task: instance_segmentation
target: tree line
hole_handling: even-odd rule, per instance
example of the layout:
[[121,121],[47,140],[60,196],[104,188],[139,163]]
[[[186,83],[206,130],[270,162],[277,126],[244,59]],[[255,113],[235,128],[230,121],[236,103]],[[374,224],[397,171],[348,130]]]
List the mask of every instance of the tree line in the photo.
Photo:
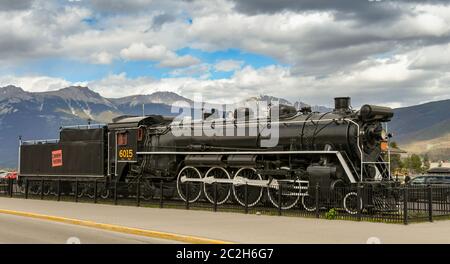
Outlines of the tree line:
[[[419,174],[426,173],[430,168],[430,162],[429,158],[427,154],[422,155],[412,154],[407,157],[402,158],[400,154],[391,154],[391,173],[394,175],[399,172],[407,172],[410,174]],[[391,142],[390,145],[391,148],[398,148],[397,142]]]

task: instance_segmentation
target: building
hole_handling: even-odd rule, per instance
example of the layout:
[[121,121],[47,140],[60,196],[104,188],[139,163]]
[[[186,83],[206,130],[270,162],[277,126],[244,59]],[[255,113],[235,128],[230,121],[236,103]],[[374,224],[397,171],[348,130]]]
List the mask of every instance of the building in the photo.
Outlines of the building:
[[450,162],[448,161],[441,161],[437,162],[434,162],[430,163],[430,169],[437,168],[450,168]]
[[427,172],[427,174],[431,175],[440,174],[446,174],[450,175],[450,167],[433,167],[435,168],[430,168]]

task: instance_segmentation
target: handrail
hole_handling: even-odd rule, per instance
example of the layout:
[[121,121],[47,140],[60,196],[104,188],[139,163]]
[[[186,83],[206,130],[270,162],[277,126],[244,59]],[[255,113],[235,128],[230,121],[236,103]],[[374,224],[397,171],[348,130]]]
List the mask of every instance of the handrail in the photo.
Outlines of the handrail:
[[104,126],[106,126],[106,124],[99,123],[97,124],[80,125],[61,126],[60,129],[72,128],[79,129],[87,129],[96,128],[100,128]]
[[39,140],[31,140],[21,141],[21,145],[32,145],[39,144],[54,143],[58,143],[59,141],[59,139],[43,139]]

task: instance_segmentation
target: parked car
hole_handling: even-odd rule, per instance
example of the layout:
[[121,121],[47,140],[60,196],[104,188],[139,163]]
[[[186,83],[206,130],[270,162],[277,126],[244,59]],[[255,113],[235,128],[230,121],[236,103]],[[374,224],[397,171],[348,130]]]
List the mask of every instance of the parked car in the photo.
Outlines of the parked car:
[[427,175],[417,176],[411,179],[407,184],[407,186],[410,186],[409,193],[409,199],[412,201],[423,200],[427,200],[429,196],[428,195],[427,188],[423,188],[431,185],[431,189],[432,188],[438,189],[432,192],[432,200],[438,202],[438,201],[450,203],[450,175],[446,174],[440,175]]
[[13,179],[16,180],[18,176],[18,174],[15,170],[14,172],[10,172],[6,177],[9,179]]
[[408,185],[414,186],[429,185],[449,185],[450,187],[450,175],[424,175],[422,176],[417,176],[413,178],[413,179],[409,181]]
[[427,171],[427,174],[430,175],[435,175],[437,174],[442,175],[440,174],[446,175],[450,175],[450,168],[446,167],[434,167],[436,168],[432,168]]
[[2,179],[6,177],[9,172],[5,171],[0,171],[0,179]]
[[17,177],[18,173],[14,171],[10,172],[0,172],[0,179],[17,179]]

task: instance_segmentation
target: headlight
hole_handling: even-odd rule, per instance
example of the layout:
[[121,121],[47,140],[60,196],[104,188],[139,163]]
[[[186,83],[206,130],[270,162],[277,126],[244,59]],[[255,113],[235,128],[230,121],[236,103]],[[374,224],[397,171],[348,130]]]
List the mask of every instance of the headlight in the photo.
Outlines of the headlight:
[[388,132],[387,134],[386,130],[382,129],[379,135],[380,139],[380,140],[387,141],[388,139]]
[[370,139],[375,140],[387,141],[389,137],[388,133],[383,129],[382,130],[381,126],[377,126],[379,127],[370,127],[367,131],[367,135],[368,135]]

